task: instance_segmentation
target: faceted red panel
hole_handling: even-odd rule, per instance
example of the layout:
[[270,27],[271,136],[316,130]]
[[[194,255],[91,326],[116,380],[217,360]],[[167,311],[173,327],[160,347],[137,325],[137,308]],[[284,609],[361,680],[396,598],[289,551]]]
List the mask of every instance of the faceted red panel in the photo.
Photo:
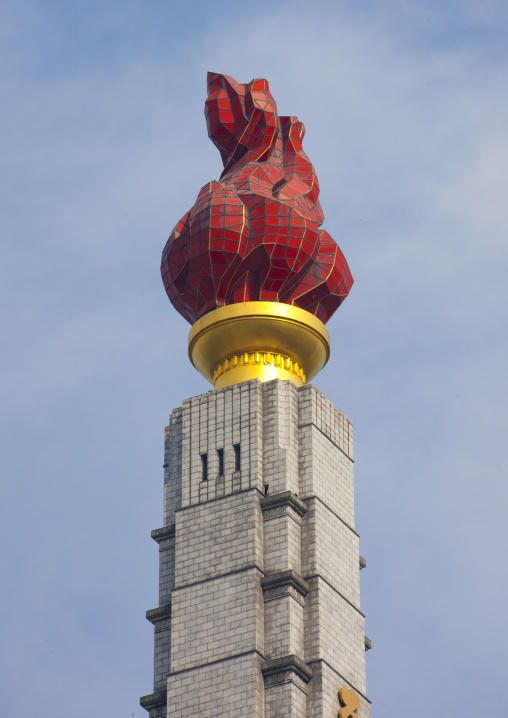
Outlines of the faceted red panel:
[[312,165],[302,148],[305,126],[294,117],[278,117],[275,102],[264,79],[255,79],[244,85],[225,75],[208,72],[208,96],[205,106],[208,134],[221,153],[224,167],[220,180],[207,183],[201,190],[194,205],[175,226],[163,251],[161,270],[166,291],[175,308],[191,323],[211,309],[233,303],[257,300],[281,301],[307,310],[326,322],[348,294],[353,282],[347,263],[338,246],[328,233],[319,229],[324,219],[319,200],[319,184]]

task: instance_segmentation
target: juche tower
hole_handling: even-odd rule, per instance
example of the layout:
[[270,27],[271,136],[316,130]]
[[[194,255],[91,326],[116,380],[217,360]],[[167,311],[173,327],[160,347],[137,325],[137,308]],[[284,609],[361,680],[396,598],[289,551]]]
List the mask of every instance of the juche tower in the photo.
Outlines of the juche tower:
[[323,221],[316,172],[302,148],[304,126],[294,117],[281,117],[264,78],[243,85],[224,75],[209,73],[205,112],[209,136],[220,151],[225,168],[219,180],[206,183],[194,204],[172,231],[162,256],[162,278],[171,303],[190,324],[189,357],[194,367],[214,385],[212,391],[186,400],[173,412],[164,436],[164,525],[151,533],[161,552],[159,605],[146,613],[155,630],[154,690],[140,700],[152,718],[283,718],[367,718],[370,714],[365,684],[365,634],[359,594],[361,560],[354,520],[352,422],[309,382],[330,358],[330,338],[325,324],[346,297],[353,283],[347,262],[331,235],[319,228]]

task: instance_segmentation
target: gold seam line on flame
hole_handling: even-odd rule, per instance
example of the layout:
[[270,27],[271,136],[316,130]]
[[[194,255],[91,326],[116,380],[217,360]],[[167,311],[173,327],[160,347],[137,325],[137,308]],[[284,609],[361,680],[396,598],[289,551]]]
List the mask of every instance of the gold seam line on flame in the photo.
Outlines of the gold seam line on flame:
[[330,339],[326,327],[316,316],[293,305],[267,301],[254,301],[234,304],[220,307],[206,314],[196,321],[189,333],[189,358],[196,369],[218,389],[225,386],[256,378],[262,381],[269,381],[277,378],[291,381],[299,386],[312,379],[328,361],[330,349]]
[[224,173],[226,171],[226,167],[233,161],[234,154],[238,148],[245,134],[250,127],[251,123],[256,111],[256,107],[254,105],[252,113],[247,122],[247,124],[239,138],[235,147],[231,155],[231,160],[227,164],[224,169]]
[[[245,206],[242,200],[242,224],[241,229],[239,235],[239,244],[240,246],[243,238],[243,233],[245,229]],[[232,282],[234,281],[238,282],[238,277],[235,281],[234,274],[229,281],[226,290],[225,296],[228,297],[231,287]],[[245,301],[245,293],[246,280],[245,278],[244,287],[243,297]]]

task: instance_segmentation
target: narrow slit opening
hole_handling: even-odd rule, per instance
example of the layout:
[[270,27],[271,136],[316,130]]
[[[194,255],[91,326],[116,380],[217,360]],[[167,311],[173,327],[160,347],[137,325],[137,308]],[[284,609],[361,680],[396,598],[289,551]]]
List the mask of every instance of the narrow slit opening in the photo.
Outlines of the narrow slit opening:
[[201,456],[202,472],[202,481],[207,481],[208,477],[208,459],[207,454],[202,454]]
[[240,471],[241,467],[240,456],[240,444],[236,444],[233,446],[234,452],[234,470],[236,471]]

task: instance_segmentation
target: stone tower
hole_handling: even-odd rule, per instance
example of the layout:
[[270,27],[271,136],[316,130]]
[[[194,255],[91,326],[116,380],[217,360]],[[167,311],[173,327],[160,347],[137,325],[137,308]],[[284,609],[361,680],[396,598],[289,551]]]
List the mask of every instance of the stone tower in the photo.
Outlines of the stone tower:
[[155,628],[155,692],[141,700],[151,717],[189,718],[201,713],[209,718],[282,718],[333,718],[342,707],[338,695],[340,689],[353,689],[362,703],[356,714],[363,718],[369,717],[369,702],[365,694],[365,632],[359,597],[359,537],[354,528],[352,422],[313,386],[296,387],[291,381],[249,381],[186,400],[172,415],[165,437],[165,525],[151,533],[160,550],[160,606],[146,613]]
[[304,126],[294,117],[279,117],[265,79],[241,85],[226,76],[209,73],[209,94],[205,110],[210,136],[220,150],[225,168],[220,180],[204,185],[193,208],[176,225],[162,255],[162,273],[166,291],[176,309],[193,325],[189,335],[189,356],[193,365],[213,384],[214,390],[187,400],[172,413],[165,435],[164,525],[151,533],[161,552],[159,605],[146,613],[155,630],[154,692],[140,699],[152,718],[337,718],[368,718],[370,712],[365,683],[365,651],[368,646],[359,596],[360,570],[359,537],[355,530],[352,423],[309,382],[329,360],[330,338],[325,323],[349,293],[353,281],[344,257],[332,238],[318,227],[323,220],[317,179],[301,144]]

